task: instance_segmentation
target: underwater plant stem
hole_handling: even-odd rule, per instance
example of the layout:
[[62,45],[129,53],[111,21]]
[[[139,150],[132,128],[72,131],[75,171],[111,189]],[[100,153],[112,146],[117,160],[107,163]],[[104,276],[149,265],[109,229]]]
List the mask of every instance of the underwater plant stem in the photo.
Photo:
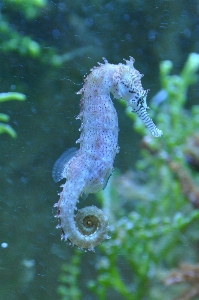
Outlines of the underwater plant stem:
[[24,94],[16,92],[9,92],[5,93],[0,93],[0,102],[3,102],[13,100],[25,101],[26,100],[26,96]]

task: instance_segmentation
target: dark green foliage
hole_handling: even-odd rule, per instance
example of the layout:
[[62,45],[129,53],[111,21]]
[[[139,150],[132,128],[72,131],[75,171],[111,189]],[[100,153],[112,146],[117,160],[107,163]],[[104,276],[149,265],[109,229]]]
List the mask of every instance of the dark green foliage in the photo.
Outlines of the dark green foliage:
[[[16,138],[16,133],[15,131],[10,125],[2,123],[3,122],[7,122],[11,119],[10,118],[7,114],[0,113],[0,134],[7,133],[14,138]],[[7,93],[0,93],[0,103],[12,100],[24,101],[26,98],[26,96],[24,94],[15,92],[9,92]]]
[[21,0],[4,0],[5,4],[8,8],[13,9],[13,5],[16,11],[23,11],[24,14],[27,19],[32,19],[36,17],[41,13],[41,9],[45,7],[47,4],[47,0],[31,0],[27,1]]
[[74,254],[71,262],[67,264],[68,263],[63,264],[62,267],[62,273],[60,276],[59,280],[61,284],[58,287],[57,291],[59,295],[60,295],[62,300],[67,300],[69,299],[74,300],[78,300],[82,299],[82,294],[79,288],[78,283],[79,278],[81,271],[80,267],[81,259],[81,252],[77,250],[76,250],[75,254]]

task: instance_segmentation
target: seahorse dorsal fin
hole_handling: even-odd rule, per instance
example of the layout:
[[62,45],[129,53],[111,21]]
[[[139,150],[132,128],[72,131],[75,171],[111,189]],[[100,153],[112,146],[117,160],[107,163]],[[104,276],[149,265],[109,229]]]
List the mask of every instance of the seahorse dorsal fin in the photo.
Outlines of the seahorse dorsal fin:
[[52,174],[52,176],[55,182],[58,182],[64,178],[65,178],[66,174],[64,174],[64,172],[66,165],[75,154],[78,150],[78,148],[74,147],[67,149],[56,161],[53,167]]

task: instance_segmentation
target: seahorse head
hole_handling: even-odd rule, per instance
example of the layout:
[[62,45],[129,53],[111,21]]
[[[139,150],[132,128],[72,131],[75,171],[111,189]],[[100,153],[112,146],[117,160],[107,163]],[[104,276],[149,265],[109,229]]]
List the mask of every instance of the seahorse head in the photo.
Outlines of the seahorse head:
[[141,105],[146,108],[147,108],[146,99],[148,91],[149,90],[144,90],[141,83],[141,79],[143,76],[141,73],[134,68],[134,60],[131,56],[130,60],[126,60],[125,59],[126,65],[122,64],[119,64],[117,69],[114,75],[113,81],[113,85],[111,91],[116,99],[120,99],[121,98],[126,101],[128,105],[132,107],[133,111],[135,110],[137,105]]
[[141,79],[143,75],[139,73],[139,71],[134,68],[134,60],[131,56],[129,60],[125,60],[126,64],[119,64],[115,70],[113,77],[113,84],[111,88],[111,91],[116,99],[122,99],[126,101],[127,105],[131,107],[133,112],[134,112],[139,116],[146,126],[151,131],[152,135],[158,137],[162,135],[162,131],[157,128],[149,116],[146,110],[148,107],[146,101],[147,95],[149,90],[144,90],[141,83]]

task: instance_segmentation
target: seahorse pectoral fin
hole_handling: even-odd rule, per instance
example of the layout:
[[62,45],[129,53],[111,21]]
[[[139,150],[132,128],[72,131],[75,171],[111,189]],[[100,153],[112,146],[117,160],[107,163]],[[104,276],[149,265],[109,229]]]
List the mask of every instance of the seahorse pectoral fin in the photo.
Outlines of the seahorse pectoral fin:
[[103,191],[105,189],[111,176],[113,173],[113,167],[112,169],[108,171],[104,179],[103,187]]
[[78,150],[78,148],[74,147],[68,149],[58,158],[53,167],[52,174],[52,176],[55,182],[58,182],[64,178],[65,178],[66,174],[64,172],[67,162],[68,163]]
[[81,197],[83,200],[87,200],[86,199],[88,196],[88,192],[82,192]]
[[156,137],[160,137],[163,133],[162,130],[158,129],[151,118],[150,117],[147,112],[145,107],[143,106],[141,106],[136,109],[138,110],[133,110],[133,112],[135,112],[140,118],[144,123],[146,127],[150,130],[151,134]]

